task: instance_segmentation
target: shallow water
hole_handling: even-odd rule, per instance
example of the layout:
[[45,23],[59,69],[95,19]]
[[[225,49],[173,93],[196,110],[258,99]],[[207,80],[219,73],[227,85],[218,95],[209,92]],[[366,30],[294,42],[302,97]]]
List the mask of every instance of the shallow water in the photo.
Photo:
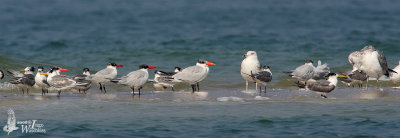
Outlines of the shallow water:
[[2,94],[0,109],[4,115],[7,109],[11,107],[15,110],[16,120],[24,120],[35,119],[44,124],[47,134],[21,134],[20,131],[12,132],[9,136],[22,136],[93,137],[129,137],[133,136],[158,137],[226,137],[239,136],[250,137],[254,136],[261,137],[272,136],[329,137],[354,137],[358,136],[379,137],[398,137],[400,111],[398,108],[400,95],[397,90],[386,88],[381,91],[372,89],[368,91],[361,89],[347,89],[338,89],[332,93],[328,94],[328,99],[321,98],[318,94],[309,91],[299,90],[269,90],[267,94],[260,94],[256,92],[230,91],[203,91],[193,94],[187,91],[171,92],[143,92],[141,96],[132,97],[130,92],[118,92],[107,94],[90,93],[86,95],[65,93],[58,99],[54,94],[42,97],[39,93],[34,93],[30,96],[23,96],[12,93]]
[[[253,0],[249,1],[221,0],[186,1],[182,0],[170,1],[98,1],[82,0],[78,2],[47,0],[43,1],[27,0],[18,1],[10,0],[2,0],[0,4],[0,65],[17,71],[28,65],[49,67],[55,65],[70,69],[67,75],[80,74],[83,67],[89,67],[93,73],[104,68],[107,62],[115,62],[125,66],[118,69],[119,77],[135,69],[141,64],[155,65],[159,70],[171,71],[174,66],[186,67],[194,65],[197,59],[204,58],[217,64],[211,68],[208,78],[201,83],[201,93],[191,94],[187,85],[177,85],[176,92],[154,92],[150,85],[146,85],[142,96],[131,97],[128,88],[107,83],[108,95],[99,94],[97,86],[93,86],[88,95],[63,93],[59,99],[52,92],[49,96],[41,97],[36,89],[31,96],[23,96],[12,86],[5,83],[9,78],[0,81],[0,126],[5,125],[7,108],[14,108],[17,120],[39,119],[48,133],[43,134],[23,134],[19,131],[12,132],[9,136],[58,137],[130,137],[134,136],[155,137],[301,137],[399,137],[399,90],[390,88],[391,82],[385,82],[382,89],[376,90],[374,86],[369,90],[354,88],[348,88],[342,84],[325,99],[314,93],[296,89],[294,85],[282,71],[288,71],[304,63],[305,59],[319,60],[328,63],[333,72],[343,72],[351,68],[347,60],[348,54],[370,44],[384,52],[391,69],[398,64],[400,48],[399,1],[295,1],[278,0],[264,1]],[[271,66],[274,80],[268,87],[268,94],[259,96],[257,92],[243,93],[244,82],[239,73],[242,56],[248,49],[257,51],[261,64]],[[2,138],[7,133],[0,133]]]

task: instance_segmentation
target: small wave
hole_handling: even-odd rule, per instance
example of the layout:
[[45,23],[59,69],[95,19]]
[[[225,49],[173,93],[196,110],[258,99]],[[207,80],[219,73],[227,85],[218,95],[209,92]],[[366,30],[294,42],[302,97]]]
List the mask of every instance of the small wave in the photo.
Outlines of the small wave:
[[271,98],[259,96],[257,96],[253,99],[256,100],[269,100]]
[[237,97],[231,97],[233,96],[229,97],[221,97],[217,98],[217,101],[224,102],[232,101],[235,102],[243,102],[245,101],[241,98]]

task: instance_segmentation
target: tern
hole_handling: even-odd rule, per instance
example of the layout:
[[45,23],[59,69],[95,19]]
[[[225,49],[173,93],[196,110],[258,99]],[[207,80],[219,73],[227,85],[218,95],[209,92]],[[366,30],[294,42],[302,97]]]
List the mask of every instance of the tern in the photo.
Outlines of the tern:
[[41,75],[48,75],[47,80],[47,81],[51,87],[55,88],[58,92],[58,96],[60,96],[62,90],[70,89],[78,85],[86,85],[84,84],[79,84],[74,80],[64,75],[60,75],[60,72],[65,72],[69,70],[63,68],[57,67],[52,67],[49,73],[44,73]]
[[[272,74],[270,70],[270,67],[268,66],[264,66],[262,70],[256,74],[251,74],[251,77],[258,83],[264,85],[264,93],[266,93],[266,87],[267,83],[271,81],[272,79]],[[259,85],[260,89],[259,87],[260,91],[260,95],[262,92],[261,85],[260,87]]]
[[106,93],[105,84],[116,78],[117,74],[117,67],[122,67],[122,65],[111,62],[112,63],[108,63],[106,68],[102,70],[101,70],[94,74],[89,76],[87,79],[92,81],[93,83],[101,85],[100,86],[100,91]]
[[327,75],[328,79],[327,80],[323,80],[317,81],[313,83],[309,83],[306,85],[308,89],[314,91],[322,96],[322,97],[327,98],[326,94],[329,93],[335,89],[337,85],[337,78],[340,77],[346,77],[342,75],[338,75],[334,73],[330,73]]
[[126,75],[118,79],[112,80],[112,82],[119,84],[121,84],[127,86],[132,89],[132,94],[135,95],[135,89],[137,89],[140,95],[141,90],[143,85],[148,81],[149,74],[148,73],[148,69],[152,69],[156,68],[153,66],[149,66],[145,64],[141,65],[140,65],[138,70],[133,71]]
[[45,75],[40,75],[44,73],[43,70],[45,69],[41,66],[39,66],[35,77],[35,86],[36,86],[42,89],[42,95],[44,95],[46,91],[48,94],[48,89],[50,86],[47,81],[47,76]]
[[243,55],[244,58],[241,64],[241,75],[244,80],[246,80],[246,91],[248,91],[248,82],[255,82],[256,84],[256,92],[257,90],[257,84],[251,76],[248,75],[252,73],[254,74],[258,73],[261,69],[261,66],[257,56],[257,53],[254,51],[248,51],[247,53]]
[[347,77],[339,77],[338,79],[343,83],[349,85],[347,86],[353,85],[354,88],[354,84],[358,84],[359,88],[363,87],[362,86],[362,83],[368,79],[368,77],[364,71],[360,71],[360,72],[357,70],[352,71],[354,72],[348,71],[346,74],[345,72],[346,76]]
[[181,82],[189,84],[192,86],[192,92],[199,91],[199,88],[195,88],[199,85],[196,84],[203,80],[207,77],[209,72],[209,67],[207,66],[211,66],[215,65],[214,63],[201,59],[199,59],[196,64],[196,65],[188,67],[179,72],[172,76],[173,80],[173,82]]
[[86,84],[84,85],[78,85],[73,88],[74,90],[78,90],[79,93],[81,93],[81,91],[86,94],[86,91],[90,89],[91,85],[91,81],[87,79],[90,75],[89,68],[84,68],[83,71],[84,72],[80,75],[78,75],[73,78],[75,81],[80,83],[81,84]]
[[27,67],[23,70],[18,71],[20,72],[24,72],[25,73],[21,76],[23,77],[19,77],[18,73],[14,73],[6,70],[8,77],[9,75],[12,79],[10,81],[11,84],[15,84],[18,87],[22,89],[23,94],[25,93],[24,89],[26,89],[27,95],[29,92],[29,88],[33,86],[35,83],[35,75],[34,77],[33,73],[35,69],[34,67]]
[[181,71],[182,69],[179,67],[175,67],[174,72],[166,72],[157,70],[155,71],[155,75],[153,80],[154,82],[153,86],[157,89],[164,89],[168,87],[171,87],[172,91],[174,91],[174,87],[175,83],[172,82],[172,76]]
[[329,68],[327,63],[323,64],[322,64],[320,60],[318,60],[318,64],[317,65],[314,69],[314,74],[312,78],[312,79],[316,80],[325,79],[325,76],[329,74],[330,72],[330,68]]

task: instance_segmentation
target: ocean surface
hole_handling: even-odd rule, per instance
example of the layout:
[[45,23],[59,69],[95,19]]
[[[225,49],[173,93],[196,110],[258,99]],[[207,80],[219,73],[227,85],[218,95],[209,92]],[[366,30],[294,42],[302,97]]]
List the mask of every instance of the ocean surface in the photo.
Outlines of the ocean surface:
[[[20,91],[8,83],[9,76],[0,81],[0,127],[5,126],[7,119],[7,109],[14,109],[17,120],[37,120],[44,125],[47,133],[23,133],[19,130],[11,132],[9,136],[34,137],[183,137],[399,137],[400,115],[399,90],[391,88],[392,82],[384,82],[383,87],[377,89],[373,81],[370,89],[349,88],[342,84],[325,99],[312,92],[298,90],[283,71],[289,71],[304,63],[306,59],[328,63],[331,71],[340,73],[352,69],[347,59],[348,54],[367,45],[371,45],[384,52],[390,69],[398,65],[400,49],[400,1],[390,0],[344,1],[320,1],[316,0],[304,1],[276,0],[204,0],[200,1],[182,0],[168,0],[148,1],[126,0],[115,1],[101,0],[97,1],[89,0],[70,1],[64,0],[1,0],[0,5],[0,66],[19,71],[27,66],[43,66],[47,69],[52,66],[60,66],[70,70],[66,75],[79,75],[84,67],[90,68],[93,73],[104,68],[108,62],[115,62],[125,66],[118,69],[119,77],[137,69],[140,64],[155,65],[157,70],[172,71],[175,66],[185,67],[194,65],[198,59],[205,59],[217,65],[210,67],[210,73],[207,79],[200,83],[201,93],[190,94],[190,86],[178,85],[175,92],[155,92],[151,85],[146,85],[142,97],[132,97],[128,88],[112,84],[107,84],[108,94],[100,94],[96,85],[86,95],[63,92],[59,99],[51,91],[48,96],[40,97],[40,90],[32,90],[31,96],[22,96]],[[273,74],[273,81],[268,85],[267,94],[258,95],[256,91],[244,92],[245,84],[239,73],[242,55],[251,49],[257,52],[261,64],[270,66]],[[7,136],[6,132],[1,132],[0,137]],[[150,70],[151,79],[155,74]],[[255,89],[252,83],[249,88]]]

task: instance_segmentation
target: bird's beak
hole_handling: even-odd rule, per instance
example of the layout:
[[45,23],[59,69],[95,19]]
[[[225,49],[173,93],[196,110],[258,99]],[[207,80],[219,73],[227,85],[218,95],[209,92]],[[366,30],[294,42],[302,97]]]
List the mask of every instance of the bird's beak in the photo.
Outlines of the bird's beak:
[[343,75],[339,75],[337,76],[341,78],[345,77],[347,77]]
[[157,67],[154,66],[149,66],[149,69],[153,69]]
[[211,66],[215,65],[215,64],[211,62],[207,62],[206,65],[211,65]]
[[118,63],[116,67],[123,67],[123,66],[119,64]]
[[244,58],[248,56],[249,55],[245,54],[241,57],[245,57]]
[[20,72],[25,72],[25,70],[19,70],[21,71],[17,71]]
[[41,73],[43,74],[39,74],[42,75],[48,75],[48,73]]
[[65,72],[69,70],[63,68],[61,69],[60,70],[60,71]]

